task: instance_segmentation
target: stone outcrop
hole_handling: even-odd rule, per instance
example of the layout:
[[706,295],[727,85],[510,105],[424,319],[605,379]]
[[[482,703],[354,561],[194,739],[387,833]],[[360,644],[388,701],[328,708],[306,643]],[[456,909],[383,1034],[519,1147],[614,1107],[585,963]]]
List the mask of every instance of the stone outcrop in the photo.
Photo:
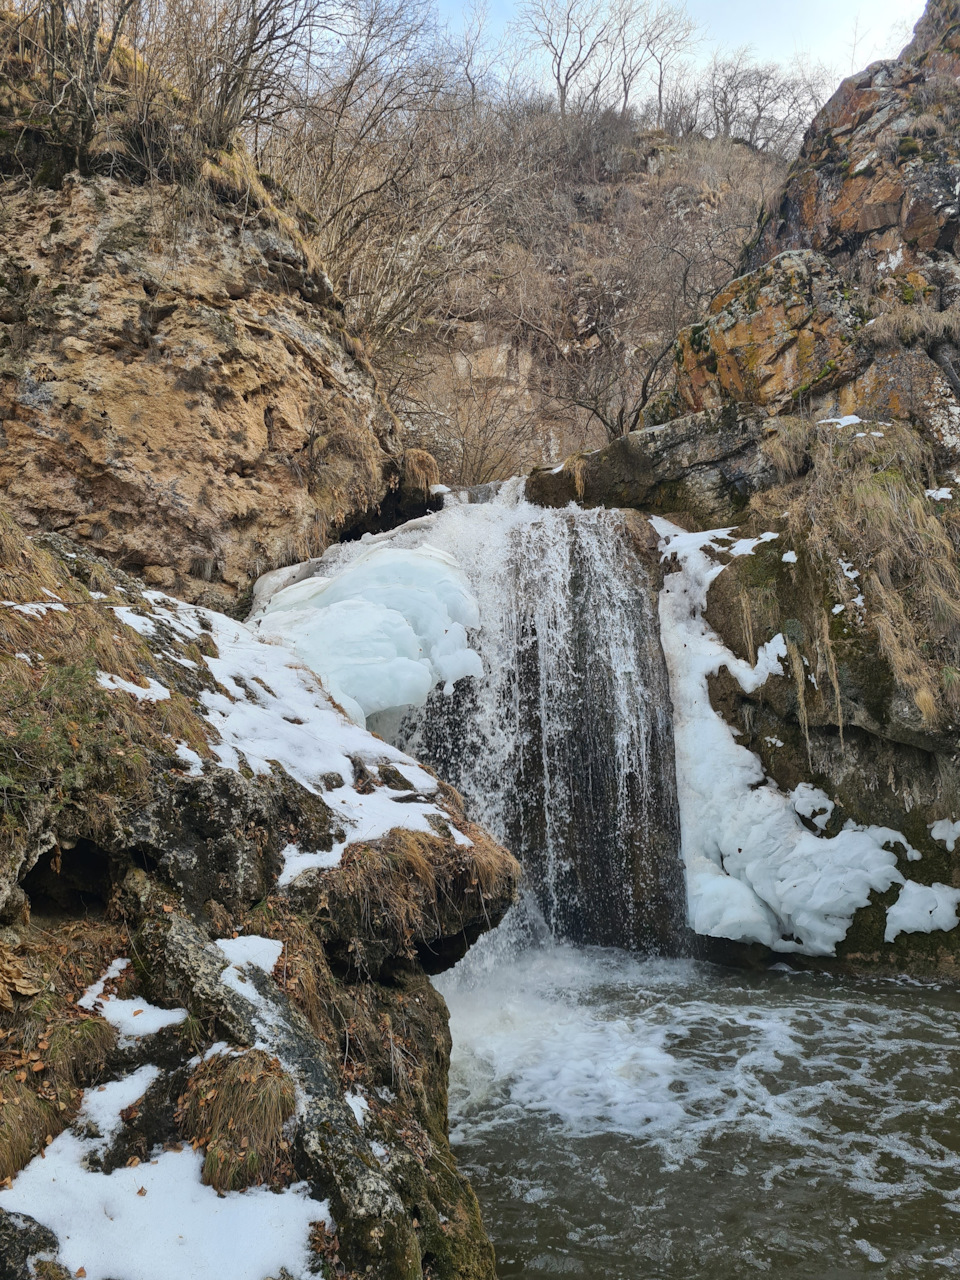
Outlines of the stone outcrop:
[[751,494],[770,483],[775,472],[759,447],[764,439],[776,432],[778,421],[757,412],[740,412],[730,403],[718,410],[706,410],[628,434],[600,450],[567,458],[562,467],[537,469],[527,478],[525,494],[529,501],[545,507],[562,507],[573,501],[586,505],[676,513],[684,510],[708,524],[729,522],[745,509]]
[[954,247],[960,226],[956,187],[960,165],[956,128],[958,103],[956,78],[960,70],[960,13],[955,0],[931,0],[910,44],[898,60],[879,62],[845,81],[814,120],[784,190],[749,253],[748,265],[756,266],[787,249],[815,248],[861,281],[881,284],[886,292],[919,295],[943,290],[943,301],[952,303],[960,283]]
[[940,449],[944,464],[960,460],[960,264],[958,260],[960,157],[957,141],[960,101],[955,83],[960,69],[960,29],[954,0],[933,0],[900,60],[877,63],[845,81],[815,119],[778,200],[766,214],[743,262],[748,271],[718,292],[702,321],[681,332],[675,350],[675,379],[669,416],[734,404],[772,414],[793,410],[819,417],[857,415],[911,421]]
[[846,81],[814,120],[782,194],[745,254],[746,271],[714,296],[702,321],[680,332],[675,348],[673,386],[646,410],[647,428],[592,454],[568,460],[561,471],[533,473],[528,492],[533,500],[548,504],[575,499],[606,506],[626,505],[689,513],[699,520],[727,521],[774,478],[756,451],[765,433],[795,414],[816,420],[850,416],[908,422],[933,445],[942,471],[960,465],[960,265],[955,249],[960,169],[956,127],[960,114],[956,80],[960,65],[960,28],[953,0],[933,0],[901,60],[878,63]]
[[[846,549],[854,578],[833,580],[794,522],[776,518],[773,507],[805,500],[802,490],[778,490],[763,516],[752,515],[738,526],[738,536],[750,537],[774,530],[780,537],[757,547],[751,556],[733,557],[711,586],[706,619],[734,655],[753,663],[759,646],[780,632],[789,648],[782,670],[749,694],[725,670],[711,680],[711,701],[738,733],[738,742],[760,757],[765,773],[787,794],[803,782],[818,788],[835,804],[821,830],[830,837],[851,823],[902,833],[915,854],[900,849],[900,871],[915,882],[960,887],[960,857],[930,831],[933,824],[960,816],[960,765],[954,712],[943,689],[936,690],[936,714],[927,720],[899,679],[891,653],[880,644],[872,615],[878,604],[863,581],[872,575],[857,545]],[[960,978],[960,931],[901,934],[891,944],[884,941],[886,910],[897,898],[896,886],[856,913],[850,931],[837,948],[839,967]],[[796,560],[783,559],[787,550],[795,550]]]
[[821,397],[855,377],[863,361],[853,339],[861,326],[840,276],[816,253],[798,251],[785,253],[748,276],[733,281],[712,300],[704,321],[681,332],[675,350],[676,387],[680,403],[689,411],[720,408],[725,404],[737,403],[775,412],[809,403],[811,396]]
[[680,332],[675,349],[674,413],[737,406],[739,412],[804,413],[816,418],[856,415],[919,421],[928,434],[953,455],[957,455],[957,402],[952,365],[929,342],[904,342],[896,331],[898,322],[907,333],[910,319],[896,314],[875,328],[876,318],[868,319],[866,293],[845,281],[829,259],[812,249],[788,250],[752,272],[731,282],[713,299],[703,321]]
[[[160,588],[222,608],[243,596],[259,572],[317,554],[339,530],[378,506],[406,477],[416,490],[419,475],[406,476],[394,419],[382,400],[360,345],[345,330],[329,281],[305,249],[294,217],[267,198],[228,202],[203,183],[193,190],[69,174],[57,191],[7,183],[0,269],[0,484],[17,516],[29,530],[62,532]],[[414,507],[428,495],[412,493]]]

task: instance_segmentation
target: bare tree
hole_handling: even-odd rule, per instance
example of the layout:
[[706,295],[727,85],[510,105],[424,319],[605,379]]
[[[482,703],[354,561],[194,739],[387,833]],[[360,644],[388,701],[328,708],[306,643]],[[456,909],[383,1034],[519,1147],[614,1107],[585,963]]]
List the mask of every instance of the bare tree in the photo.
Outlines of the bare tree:
[[311,59],[309,82],[262,150],[261,159],[314,217],[311,242],[333,278],[346,307],[349,324],[363,336],[369,352],[387,363],[412,345],[438,297],[453,292],[469,261],[488,244],[484,220],[493,188],[511,180],[511,173],[492,159],[490,90],[478,35],[456,49],[436,31],[427,15],[400,0],[355,0],[350,23],[340,27],[335,45],[323,56]]
[[648,42],[656,107],[656,128],[664,128],[667,99],[671,76],[689,53],[692,45],[698,41],[698,27],[681,5],[671,3],[667,1],[659,6],[651,23]]
[[544,456],[543,414],[520,379],[509,371],[509,353],[499,350],[492,360],[460,345],[431,362],[429,378],[409,389],[397,405],[415,443],[430,450],[438,459],[444,480],[448,484],[467,487],[504,479],[536,464]]
[[704,110],[706,131],[716,137],[737,138],[756,148],[790,156],[798,149],[805,126],[822,103],[829,76],[818,66],[802,68],[755,62],[748,47],[744,47],[727,54],[715,53],[703,77],[701,99]]
[[595,96],[606,78],[609,38],[615,27],[615,17],[606,0],[525,0],[520,9],[518,21],[521,30],[546,59],[551,82],[556,91],[557,103],[561,118],[566,118],[571,98],[583,84],[590,84],[590,96]]
[[227,146],[246,125],[263,126],[286,110],[289,94],[302,78],[314,41],[328,28],[333,15],[333,2],[324,5],[323,0],[164,0],[153,9],[154,22],[144,33],[145,52],[153,68],[159,69],[190,106],[203,144],[217,151]]
[[513,204],[512,219],[525,248],[506,261],[511,270],[497,286],[496,299],[503,327],[511,325],[534,352],[532,375],[544,405],[565,422],[571,440],[592,429],[608,440],[640,426],[655,397],[669,384],[671,350],[677,330],[698,318],[711,295],[736,272],[743,243],[755,225],[758,208],[783,177],[783,162],[728,140],[693,138],[681,147],[652,148],[642,172],[617,188],[615,200],[601,185],[593,208],[568,206],[539,189],[529,190],[525,224],[520,223],[523,207]]

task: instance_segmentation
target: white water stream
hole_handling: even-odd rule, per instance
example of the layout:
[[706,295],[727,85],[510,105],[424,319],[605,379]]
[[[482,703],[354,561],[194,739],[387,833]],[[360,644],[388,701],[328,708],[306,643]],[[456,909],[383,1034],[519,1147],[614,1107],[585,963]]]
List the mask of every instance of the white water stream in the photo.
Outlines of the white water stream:
[[732,971],[690,960],[632,956],[622,951],[510,939],[510,916],[498,935],[487,935],[457,968],[437,981],[450,1006],[454,1049],[450,1094],[451,1132],[458,1158],[478,1193],[503,1280],[566,1276],[584,1280],[742,1280],[750,1276],[813,1280],[951,1276],[960,1266],[960,993],[904,983],[839,980],[809,973]]

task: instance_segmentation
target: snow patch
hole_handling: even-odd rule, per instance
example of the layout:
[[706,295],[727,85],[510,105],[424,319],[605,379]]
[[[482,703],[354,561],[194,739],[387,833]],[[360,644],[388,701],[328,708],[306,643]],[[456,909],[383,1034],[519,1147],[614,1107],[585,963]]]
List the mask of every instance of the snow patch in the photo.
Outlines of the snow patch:
[[117,675],[97,670],[97,683],[101,688],[111,691],[121,691],[133,694],[138,700],[155,702],[170,699],[170,690],[149,676],[146,689]]
[[154,621],[149,617],[138,613],[132,608],[128,606],[111,606],[114,613],[119,620],[144,637],[150,637],[155,633],[156,627]]
[[184,742],[177,742],[176,747],[176,756],[187,768],[188,776],[198,776],[202,774],[203,759]]
[[282,887],[290,883],[302,872],[310,868],[329,869],[339,865],[346,842],[329,851],[304,852],[294,843],[289,843],[280,851],[283,862],[283,868],[277,884]]
[[119,1112],[140,1098],[159,1073],[155,1066],[145,1066],[124,1079],[86,1092],[80,1117],[95,1128],[99,1136],[80,1136],[71,1129],[61,1134],[0,1193],[0,1208],[11,1213],[26,1213],[55,1233],[60,1243],[59,1258],[72,1274],[84,1273],[89,1280],[207,1280],[214,1276],[229,1276],[231,1280],[260,1280],[285,1268],[297,1280],[306,1280],[310,1273],[309,1232],[312,1223],[319,1220],[333,1230],[328,1201],[310,1200],[307,1183],[298,1183],[277,1194],[263,1186],[222,1194],[200,1182],[204,1155],[188,1146],[180,1151],[162,1151],[133,1167],[119,1168],[108,1174],[87,1167],[91,1157],[101,1152],[122,1123]]
[[41,619],[49,612],[68,612],[67,607],[61,603],[38,602],[20,603],[7,600],[0,602],[5,606],[32,618]]
[[[146,592],[155,612],[149,620],[122,609],[123,621],[141,631],[161,623],[186,639],[206,634],[215,645],[219,656],[205,659],[220,688],[199,693],[205,719],[217,731],[211,752],[221,766],[237,771],[246,765],[254,774],[268,775],[277,764],[314,795],[321,795],[340,820],[342,838],[331,852],[311,852],[289,844],[283,851],[285,864],[280,883],[285,886],[306,868],[334,866],[349,842],[377,839],[398,827],[434,835],[447,828],[454,842],[468,847],[472,842],[450,823],[448,814],[436,801],[438,781],[407,755],[348,720],[321,687],[318,680],[280,640],[265,641],[244,624],[217,613],[172,599],[159,592]],[[379,785],[363,795],[353,787],[357,764],[374,773],[384,763],[400,770],[412,791],[399,794]],[[185,744],[177,744],[177,756],[192,775],[202,773],[203,760]]]
[[946,845],[949,854],[954,852],[957,840],[960,835],[960,821],[951,821],[944,818],[928,825],[932,838],[942,842]]
[[165,1027],[181,1023],[188,1015],[185,1009],[162,1009],[141,998],[125,999],[103,994],[107,982],[120,976],[131,962],[126,957],[113,961],[99,981],[91,985],[77,1001],[78,1007],[97,1014],[117,1029],[121,1036],[121,1043],[154,1034]]
[[344,1095],[344,1100],[350,1108],[356,1120],[359,1127],[363,1129],[366,1116],[370,1108],[369,1102],[361,1094],[354,1092],[346,1092]]
[[821,831],[825,829],[835,808],[835,803],[821,790],[808,783],[800,783],[790,795],[794,810],[801,816],[810,819]]
[[257,935],[247,935],[234,938],[217,939],[212,945],[217,947],[226,956],[232,968],[250,964],[260,969],[267,974],[271,974],[279,959],[283,949],[282,941]]
[[908,880],[903,885],[897,901],[888,909],[884,941],[893,942],[900,932],[918,932],[949,931],[956,927],[960,921],[957,912],[957,906],[960,901],[960,890],[938,883],[926,886]]

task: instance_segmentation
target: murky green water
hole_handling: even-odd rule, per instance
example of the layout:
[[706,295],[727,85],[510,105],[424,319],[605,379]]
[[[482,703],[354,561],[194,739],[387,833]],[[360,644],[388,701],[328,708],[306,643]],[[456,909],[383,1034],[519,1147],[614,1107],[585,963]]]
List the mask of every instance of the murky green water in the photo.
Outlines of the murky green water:
[[494,937],[439,983],[451,1007],[454,1053],[451,1087],[451,1128],[457,1155],[479,1194],[503,1279],[569,1276],[589,1280],[729,1280],[766,1275],[814,1280],[863,1277],[941,1277],[960,1272],[960,992],[889,981],[852,981],[784,972],[744,974],[687,961],[642,960],[616,952],[546,945],[511,951]]

